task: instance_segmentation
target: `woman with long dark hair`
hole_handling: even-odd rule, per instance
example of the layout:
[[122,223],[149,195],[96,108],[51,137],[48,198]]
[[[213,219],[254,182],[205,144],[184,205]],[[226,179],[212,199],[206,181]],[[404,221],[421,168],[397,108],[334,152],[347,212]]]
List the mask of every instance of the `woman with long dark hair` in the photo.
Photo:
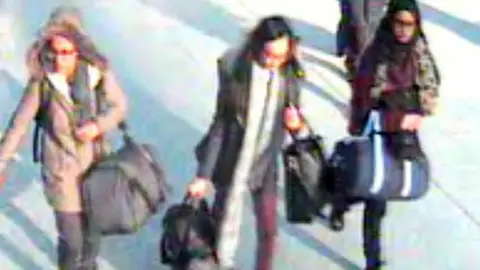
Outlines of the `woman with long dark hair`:
[[[35,120],[42,130],[39,140],[40,150],[37,157],[40,162],[45,194],[54,211],[58,233],[58,268],[68,270],[89,270],[97,268],[96,261],[99,252],[100,240],[91,228],[82,209],[80,186],[83,180],[82,176],[93,163],[104,153],[102,134],[116,127],[124,118],[127,106],[126,99],[111,70],[104,56],[100,54],[89,38],[80,27],[81,20],[77,10],[61,8],[54,12],[46,26],[41,30],[38,38],[33,44],[27,54],[27,65],[30,77],[22,98],[12,117],[6,133],[0,143],[0,176],[4,171],[9,161],[15,153],[31,122]],[[100,96],[109,106],[107,110],[98,111],[96,107],[81,103],[79,97],[73,93]],[[79,120],[83,117],[77,114],[86,107],[96,114],[96,118]]]
[[230,269],[234,267],[234,258],[238,243],[241,223],[244,194],[249,190],[253,199],[257,233],[257,251],[256,270],[273,270],[274,248],[277,230],[276,216],[277,174],[278,169],[276,159],[281,151],[286,127],[293,132],[300,131],[302,126],[298,113],[299,99],[299,91],[298,84],[304,75],[298,63],[295,50],[298,40],[286,19],[280,16],[272,16],[263,19],[252,31],[243,46],[228,50],[218,61],[219,86],[216,109],[211,126],[196,150],[198,165],[197,177],[190,186],[190,192],[198,196],[205,196],[209,186],[215,190],[214,214],[219,223],[218,257],[222,268]]
[[[370,47],[363,56],[360,68],[353,82],[353,95],[351,101],[351,111],[349,129],[350,134],[361,134],[371,109],[379,110],[382,115],[382,130],[389,134],[395,134],[416,133],[421,126],[422,119],[427,116],[433,114],[436,104],[440,82],[440,77],[421,26],[421,16],[416,0],[392,0]],[[387,201],[366,200],[363,221],[363,246],[367,269],[380,269],[382,264],[381,251],[381,224],[386,212]],[[339,230],[343,228],[343,215],[349,204],[356,200],[355,198],[344,198],[340,196],[331,217],[331,226],[335,229]],[[420,151],[420,144],[416,145]]]

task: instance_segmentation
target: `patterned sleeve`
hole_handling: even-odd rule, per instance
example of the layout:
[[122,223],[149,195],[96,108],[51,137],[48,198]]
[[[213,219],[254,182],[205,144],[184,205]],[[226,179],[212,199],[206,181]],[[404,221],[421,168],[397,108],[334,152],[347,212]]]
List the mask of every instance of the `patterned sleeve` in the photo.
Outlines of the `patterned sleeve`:
[[416,80],[420,91],[420,99],[423,110],[425,114],[429,115],[433,114],[435,108],[437,103],[437,99],[439,94],[438,90],[440,82],[440,80],[438,72],[437,67],[432,54],[426,42],[421,38],[416,45],[416,52],[418,59],[418,72]]
[[376,100],[377,99],[379,98],[382,92],[388,90],[389,86],[389,82],[387,70],[388,70],[388,64],[384,62],[382,62],[377,64],[374,71],[373,76],[372,84],[370,88],[370,97]]

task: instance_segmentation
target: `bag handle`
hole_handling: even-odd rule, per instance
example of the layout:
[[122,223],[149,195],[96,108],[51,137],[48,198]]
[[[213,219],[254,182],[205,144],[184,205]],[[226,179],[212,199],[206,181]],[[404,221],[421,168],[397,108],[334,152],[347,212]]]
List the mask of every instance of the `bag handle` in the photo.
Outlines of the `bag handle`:
[[385,167],[383,155],[383,145],[382,138],[380,134],[382,132],[381,123],[381,116],[379,110],[371,110],[366,124],[365,125],[362,135],[365,136],[373,135],[373,154],[374,166],[373,183],[370,189],[370,193],[377,194],[382,189],[382,184],[385,180]]
[[129,183],[136,187],[145,201],[149,210],[152,214],[156,212],[157,211],[157,207],[154,202],[154,201],[150,196],[147,190],[149,190],[147,188],[143,186],[141,182],[136,180],[136,177],[134,177],[135,173],[133,172],[134,170],[131,166],[124,163],[117,162],[113,162],[121,168],[127,178]]
[[[164,172],[162,168],[154,161],[152,156],[140,145],[137,144],[129,132],[129,129],[127,124],[126,121],[123,121],[118,124],[118,130],[122,133],[122,137],[125,144],[132,144],[137,146],[139,150],[141,155],[147,160],[148,160],[150,165],[154,171],[156,175],[157,175],[163,179],[165,179],[164,176]],[[173,189],[172,188],[166,181],[162,181],[164,186],[167,191],[171,191]]]
[[381,123],[381,116],[379,111],[377,110],[371,110],[368,117],[367,122],[364,127],[362,134],[363,136],[367,136],[373,133],[378,133],[382,132]]
[[[203,198],[200,199],[190,195],[189,192],[186,192],[182,201],[185,204],[192,206],[195,211],[202,210],[206,210],[207,206],[207,201]],[[188,221],[186,225],[185,232],[181,240],[181,246],[184,248],[188,248],[189,237],[190,235],[190,231],[193,225],[192,222],[195,214],[191,213],[188,217],[187,219]]]
[[[298,110],[299,116],[306,127],[309,134],[310,135],[314,135],[315,133],[310,123],[306,117],[301,113],[300,114],[299,106],[293,102],[292,91],[294,91],[294,88],[290,85],[293,84],[297,84],[297,82],[293,82],[292,79],[287,79],[289,80],[288,87],[287,85],[285,96],[286,94],[285,100],[286,100],[284,108],[284,110],[293,107]],[[295,133],[288,129],[288,133],[290,136],[294,141],[298,141],[299,139],[296,133]],[[298,86],[294,87],[298,89]]]
[[208,205],[207,201],[203,198],[197,198],[193,196],[190,195],[189,192],[185,192],[187,193],[185,194],[182,202],[191,206],[196,210],[206,210],[208,209]]

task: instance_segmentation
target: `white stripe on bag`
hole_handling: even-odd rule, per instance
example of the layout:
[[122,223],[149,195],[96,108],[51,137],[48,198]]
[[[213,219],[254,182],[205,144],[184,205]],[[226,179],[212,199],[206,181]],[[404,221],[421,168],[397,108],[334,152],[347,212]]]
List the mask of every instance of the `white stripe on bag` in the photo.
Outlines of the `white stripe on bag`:
[[404,197],[408,196],[411,192],[412,186],[412,173],[413,175],[412,166],[412,162],[408,160],[405,160],[403,163],[403,178],[404,182],[400,195]]
[[[370,191],[372,194],[376,194],[380,191],[383,186],[385,175],[384,171],[385,167],[383,153],[383,145],[382,138],[380,134],[373,134],[373,144],[374,152],[373,165],[374,169],[373,176],[373,182]],[[371,111],[369,119],[367,126],[371,127],[371,131],[375,132],[379,132],[381,129],[380,115],[378,111]],[[365,130],[364,135],[369,131]]]
[[383,185],[385,179],[384,174],[384,167],[385,169],[384,161],[382,145],[382,140],[381,135],[377,134],[375,134],[373,140],[374,146],[374,172],[373,183],[370,189],[370,192],[374,194],[379,193]]

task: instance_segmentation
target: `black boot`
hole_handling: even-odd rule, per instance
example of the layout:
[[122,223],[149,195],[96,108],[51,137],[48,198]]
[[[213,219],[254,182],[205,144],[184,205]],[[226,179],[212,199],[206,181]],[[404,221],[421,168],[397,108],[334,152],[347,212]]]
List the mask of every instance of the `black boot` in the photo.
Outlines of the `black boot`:
[[344,218],[345,214],[349,211],[351,203],[353,202],[353,199],[347,199],[347,198],[344,194],[340,193],[339,193],[334,196],[332,206],[332,210],[329,217],[329,225],[332,230],[336,231],[340,231],[344,229],[345,223]]
[[365,269],[366,270],[381,270],[385,265],[385,261],[381,260],[376,260],[372,262],[372,261],[369,262],[367,258],[367,265]]
[[340,231],[344,229],[344,212],[340,210],[336,209],[334,209],[330,215],[329,220],[329,225],[332,230],[336,231]]

